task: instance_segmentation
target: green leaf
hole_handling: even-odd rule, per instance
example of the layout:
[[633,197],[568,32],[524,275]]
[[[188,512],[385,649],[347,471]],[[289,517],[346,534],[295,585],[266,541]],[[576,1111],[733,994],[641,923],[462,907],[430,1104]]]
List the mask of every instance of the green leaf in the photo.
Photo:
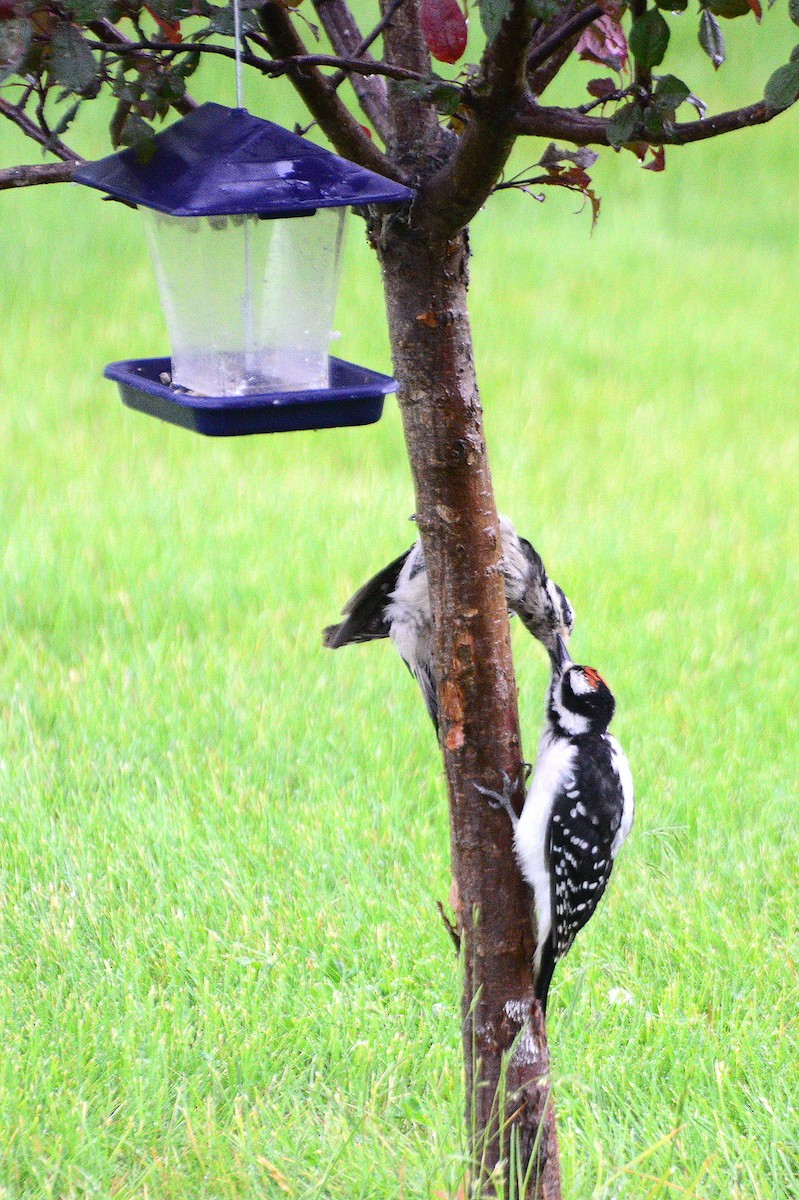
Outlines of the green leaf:
[[565,7],[563,0],[528,0],[527,8],[531,15],[546,23],[551,22]]
[[[234,33],[234,21],[233,8],[232,4],[225,7],[209,6],[210,21],[207,29],[223,36],[232,37]],[[259,26],[257,18],[247,6],[242,6],[241,15],[241,28],[244,33],[258,30]]]
[[799,62],[791,62],[779,68],[772,74],[765,87],[764,97],[769,108],[777,112],[789,108],[799,97]]
[[181,100],[185,96],[186,90],[185,76],[173,70],[165,70],[158,81],[155,89],[158,99],[165,102],[168,108],[174,103]]
[[655,107],[649,107],[644,112],[644,130],[647,140],[651,142],[655,142],[662,139],[670,122],[669,118],[674,115]]
[[114,77],[111,86],[113,95],[123,103],[134,104],[141,98],[142,92],[141,82],[137,77],[131,80],[126,80],[123,70],[120,68]]
[[33,30],[32,22],[25,16],[4,21],[0,25],[0,83],[18,71],[23,64],[28,54],[32,42]]
[[691,93],[690,87],[674,75],[668,74],[659,79],[654,90],[654,97],[659,106],[675,111],[679,106],[687,100]]
[[657,7],[665,11],[675,12],[680,13],[686,11],[688,4],[688,0],[656,0]]
[[799,25],[799,0],[789,0],[789,15],[794,24]]
[[481,23],[489,43],[494,40],[502,24],[504,18],[510,6],[510,0],[478,0]]
[[607,134],[610,145],[617,149],[621,146],[635,140],[640,133],[642,122],[642,111],[636,102],[631,102],[616,111],[608,123]]
[[154,146],[155,130],[141,117],[135,113],[129,113],[119,134],[117,144],[134,147],[138,150],[143,162],[149,157],[151,157]]
[[189,52],[182,59],[173,66],[172,73],[179,75],[185,79],[189,77],[195,72],[199,65],[201,58],[200,52],[193,53]]
[[629,37],[629,48],[638,65],[645,71],[662,63],[668,46],[670,35],[669,25],[657,8],[648,10],[633,22]]
[[96,96],[100,83],[98,67],[89,45],[75,26],[64,22],[57,26],[52,36],[49,69],[52,78],[69,92]]
[[702,48],[710,58],[716,70],[725,61],[726,55],[725,40],[718,21],[708,9],[703,9],[700,19],[699,32],[699,41]]
[[107,19],[114,19],[119,10],[115,0],[71,0],[68,10],[76,24],[85,25],[92,21]]
[[413,80],[400,82],[399,86],[409,98],[429,100],[442,115],[452,116],[460,106],[462,99],[461,89],[458,85],[433,74],[429,79],[418,81]]
[[64,134],[75,119],[83,101],[79,98],[67,111],[61,118],[53,131],[56,137]]

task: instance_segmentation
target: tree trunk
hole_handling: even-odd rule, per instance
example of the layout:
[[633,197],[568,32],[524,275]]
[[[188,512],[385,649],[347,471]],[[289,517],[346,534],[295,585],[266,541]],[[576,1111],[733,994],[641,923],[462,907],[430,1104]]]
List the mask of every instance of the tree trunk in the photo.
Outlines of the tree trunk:
[[450,242],[437,242],[390,215],[372,234],[382,267],[399,400],[416,494],[416,514],[425,552],[434,624],[441,724],[440,734],[450,801],[452,860],[464,967],[463,1026],[468,1124],[475,1173],[481,1177],[484,1195],[493,1194],[497,1170],[528,1177],[526,1186],[510,1181],[505,1195],[552,1200],[561,1197],[554,1110],[549,1097],[549,1059],[543,1020],[532,990],[531,967],[535,942],[528,896],[513,855],[511,826],[505,813],[491,808],[474,784],[501,788],[502,772],[518,780],[516,804],[523,802],[517,699],[503,582],[499,567],[501,547],[473,359],[467,304],[469,240],[466,232]]

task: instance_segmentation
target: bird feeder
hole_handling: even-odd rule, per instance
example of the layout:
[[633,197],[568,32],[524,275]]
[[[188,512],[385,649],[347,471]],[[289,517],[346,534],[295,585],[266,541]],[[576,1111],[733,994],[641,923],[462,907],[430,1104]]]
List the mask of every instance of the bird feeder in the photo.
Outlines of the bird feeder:
[[119,362],[106,366],[105,375],[118,382],[124,403],[165,420],[216,436],[372,423],[380,417],[384,396],[397,387],[392,378],[328,356],[347,209],[351,205],[398,204],[413,198],[412,190],[349,162],[268,121],[253,116],[244,109],[206,103],[155,137],[144,155],[132,148],[79,168],[74,179],[142,210],[170,342],[171,357]]

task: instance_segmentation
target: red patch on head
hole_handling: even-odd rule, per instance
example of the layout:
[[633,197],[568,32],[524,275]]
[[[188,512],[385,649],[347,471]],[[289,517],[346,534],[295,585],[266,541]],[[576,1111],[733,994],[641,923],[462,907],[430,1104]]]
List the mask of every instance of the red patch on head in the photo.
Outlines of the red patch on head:
[[595,689],[605,682],[601,675],[594,669],[590,667],[586,667],[582,669],[585,676],[591,687]]

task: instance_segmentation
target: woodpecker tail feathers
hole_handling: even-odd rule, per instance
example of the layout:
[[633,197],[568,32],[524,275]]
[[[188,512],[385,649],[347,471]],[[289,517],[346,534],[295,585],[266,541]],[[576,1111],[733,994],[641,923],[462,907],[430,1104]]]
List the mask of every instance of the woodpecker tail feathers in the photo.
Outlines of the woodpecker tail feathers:
[[556,961],[551,937],[548,937],[545,943],[541,954],[540,963],[534,986],[535,994],[541,1006],[542,1012],[546,1016],[548,994],[554,971]]

